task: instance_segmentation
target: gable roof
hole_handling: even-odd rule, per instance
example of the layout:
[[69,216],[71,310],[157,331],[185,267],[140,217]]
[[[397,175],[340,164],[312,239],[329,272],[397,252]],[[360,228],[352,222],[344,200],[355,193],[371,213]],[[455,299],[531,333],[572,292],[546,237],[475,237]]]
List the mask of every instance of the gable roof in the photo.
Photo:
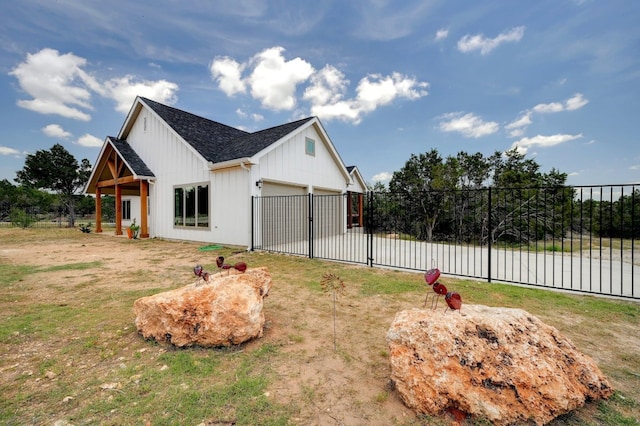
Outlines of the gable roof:
[[167,106],[143,97],[138,99],[153,111],[172,128],[177,134],[194,148],[207,161],[214,164],[241,158],[251,157],[313,119],[315,117],[311,117],[252,133],[247,132],[171,107]]
[[364,193],[368,190],[367,185],[362,176],[357,166],[347,166],[346,168],[352,180],[354,185],[357,184]]
[[[98,157],[97,163],[93,166],[91,174],[84,188],[84,193],[95,193],[98,186],[101,183],[118,181],[124,195],[135,195],[139,193],[139,180],[154,180],[155,176],[146,164],[126,141],[108,135]],[[115,190],[113,184],[100,185],[104,194],[114,194]]]
[[121,140],[108,135],[107,140],[120,155],[130,169],[133,174],[139,177],[151,178],[155,177],[153,173],[144,162],[126,141]]
[[297,121],[277,126],[246,135],[233,141],[222,150],[219,155],[220,159],[215,162],[222,161],[226,161],[238,158],[251,157],[297,129],[313,119],[313,117],[309,117]]

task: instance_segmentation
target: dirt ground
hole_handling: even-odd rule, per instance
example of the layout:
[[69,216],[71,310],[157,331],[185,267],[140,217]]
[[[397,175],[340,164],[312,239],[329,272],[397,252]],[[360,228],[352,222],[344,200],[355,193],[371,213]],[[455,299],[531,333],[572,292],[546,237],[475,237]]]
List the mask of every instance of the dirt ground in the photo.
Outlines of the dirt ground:
[[[274,367],[278,374],[269,389],[269,397],[283,404],[292,404],[299,408],[292,420],[297,425],[380,425],[449,424],[452,420],[447,418],[431,419],[419,418],[400,401],[389,380],[390,372],[385,334],[397,311],[421,306],[422,294],[411,293],[364,296],[355,288],[347,286],[347,294],[338,299],[335,336],[334,340],[333,301],[330,296],[297,284],[304,271],[285,271],[271,270],[274,282],[264,308],[267,321],[264,337],[246,345],[246,351],[269,342],[278,346],[288,361]],[[27,258],[29,264],[40,267],[82,262],[102,262],[99,275],[92,278],[91,286],[86,286],[86,276],[67,271],[51,271],[46,274],[48,282],[57,284],[49,289],[36,287],[34,280],[22,284],[34,288],[30,302],[72,303],[74,299],[90,298],[92,292],[108,292],[116,296],[122,289],[173,288],[193,282],[192,266],[198,263],[214,265],[214,252],[198,251],[199,243],[160,241],[129,241],[121,237],[91,234],[81,239],[42,241],[18,241],[0,246],[0,263],[23,264]],[[599,365],[615,364],[616,351],[623,347],[625,352],[640,353],[640,338],[638,329],[621,329],[611,339],[605,349],[589,337],[589,332],[577,326],[580,319],[549,317],[541,318],[568,335],[580,349],[593,357]],[[229,257],[230,262],[242,260],[253,266],[269,266],[270,255],[238,252]],[[12,373],[11,366],[26,359],[15,355],[14,360],[5,360],[0,371],[0,380],[7,380]],[[134,270],[145,276],[131,284],[119,279],[125,270]],[[635,386],[640,387],[640,382],[621,382],[613,376],[614,387],[630,391]],[[58,350],[47,345],[18,348],[17,353]],[[131,350],[139,350],[145,346],[145,341],[131,341]],[[133,325],[133,312],[122,320]],[[571,335],[572,328],[583,330]],[[29,367],[21,364],[20,371]]]

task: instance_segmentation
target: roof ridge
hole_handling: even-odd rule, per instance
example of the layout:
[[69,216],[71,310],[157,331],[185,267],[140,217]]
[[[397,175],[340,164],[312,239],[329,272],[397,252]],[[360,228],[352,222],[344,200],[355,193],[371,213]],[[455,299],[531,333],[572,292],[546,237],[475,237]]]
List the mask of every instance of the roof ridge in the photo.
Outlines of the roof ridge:
[[143,97],[139,97],[140,101],[146,105],[152,110],[185,141],[209,162],[214,164],[237,159],[251,157],[312,120],[317,118],[313,116],[282,124],[253,132],[249,132],[173,107]]
[[261,132],[270,131],[285,126],[289,126],[294,125],[298,123],[301,125],[303,123],[311,120],[317,117],[314,116],[310,116],[305,118],[278,125],[256,131],[251,133],[252,134],[260,133]]
[[185,110],[168,105],[164,104],[142,96],[139,96],[140,99],[149,104],[149,103],[157,105],[159,107],[170,109],[181,114],[185,114],[199,119],[204,120],[223,126],[239,131],[249,134],[250,133],[236,127],[231,126],[212,119],[195,114]]

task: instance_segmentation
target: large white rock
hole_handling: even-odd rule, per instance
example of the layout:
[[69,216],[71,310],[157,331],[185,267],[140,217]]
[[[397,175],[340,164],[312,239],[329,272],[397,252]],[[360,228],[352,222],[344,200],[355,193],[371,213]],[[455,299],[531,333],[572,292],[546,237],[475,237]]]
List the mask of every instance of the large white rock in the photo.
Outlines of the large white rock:
[[136,316],[135,323],[140,334],[146,338],[152,338],[159,342],[166,342],[180,347],[196,345],[206,347],[228,346],[238,344],[262,336],[265,320],[263,309],[263,299],[267,296],[272,284],[271,276],[266,268],[254,268],[242,273],[233,270],[212,275],[209,282],[202,281],[177,289],[138,299],[133,305]]
[[465,304],[460,312],[415,309],[398,312],[387,334],[393,382],[400,396],[406,405],[420,413],[440,415],[448,411],[459,416],[488,420],[495,424],[545,424],[558,416],[582,406],[586,401],[609,397],[613,391],[608,381],[591,358],[579,352],[574,345],[557,330],[523,310]]

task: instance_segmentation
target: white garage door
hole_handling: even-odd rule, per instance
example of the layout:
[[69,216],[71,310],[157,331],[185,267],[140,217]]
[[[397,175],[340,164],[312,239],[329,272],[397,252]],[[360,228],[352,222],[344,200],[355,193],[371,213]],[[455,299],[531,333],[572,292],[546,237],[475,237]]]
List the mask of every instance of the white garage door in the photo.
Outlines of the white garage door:
[[306,188],[299,186],[265,182],[262,189],[261,194],[263,197],[270,196],[279,196],[302,195],[306,195]]
[[296,253],[302,251],[302,255],[308,248],[309,228],[309,201],[305,187],[265,182],[261,191],[258,226],[260,233],[259,239],[264,248],[279,251],[287,251]]

